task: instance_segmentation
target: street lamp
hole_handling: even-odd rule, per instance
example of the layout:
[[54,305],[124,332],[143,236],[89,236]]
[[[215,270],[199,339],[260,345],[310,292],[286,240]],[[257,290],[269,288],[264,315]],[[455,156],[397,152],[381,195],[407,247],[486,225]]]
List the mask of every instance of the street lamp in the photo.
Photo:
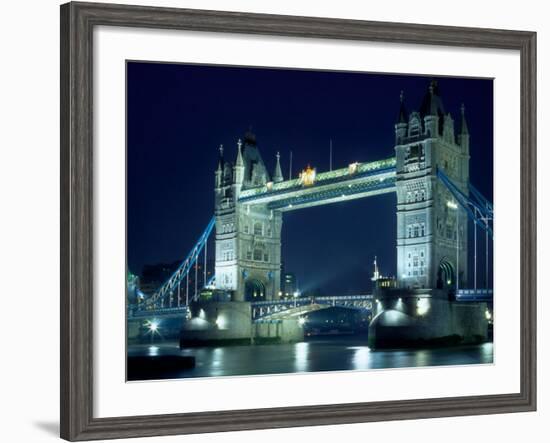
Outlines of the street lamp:
[[152,334],[156,333],[158,330],[158,326],[159,328],[158,322],[154,321],[151,321],[148,326],[149,330]]
[[147,322],[147,327],[150,335],[151,337],[151,343],[153,343],[155,334],[158,333],[159,327],[159,322],[155,320],[154,320]]
[[459,285],[459,229],[459,216],[458,203],[455,201],[447,201],[447,207],[456,211],[456,277],[455,275],[456,283],[456,292],[458,295]]
[[294,291],[293,295],[294,299],[294,307],[298,306],[297,305],[297,299],[299,294],[298,291]]

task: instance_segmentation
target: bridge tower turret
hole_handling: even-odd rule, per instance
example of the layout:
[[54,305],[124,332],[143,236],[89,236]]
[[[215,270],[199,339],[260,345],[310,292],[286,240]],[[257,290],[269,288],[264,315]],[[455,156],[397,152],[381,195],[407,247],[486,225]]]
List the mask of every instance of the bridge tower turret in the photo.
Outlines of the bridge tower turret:
[[469,154],[469,142],[470,138],[469,131],[465,115],[465,106],[463,103],[461,106],[461,125],[460,132],[458,138],[458,143],[461,147],[464,153]]
[[395,125],[395,141],[396,145],[400,144],[407,135],[408,119],[408,115],[405,107],[404,100],[404,93],[405,92],[401,91],[400,96],[400,106],[399,113],[397,121]]
[[232,180],[233,188],[233,192],[236,197],[238,197],[240,193],[242,186],[244,178],[244,163],[242,155],[242,143],[240,138],[237,143],[237,157],[235,163],[233,167],[233,182]]
[[222,185],[223,169],[223,162],[224,164],[223,155],[223,145],[220,145],[219,149],[219,153],[218,164],[215,174],[215,186],[216,190],[220,189]]
[[468,194],[469,170],[469,140],[460,133],[458,145],[455,140],[453,119],[450,114],[446,114],[436,81],[431,81],[418,112],[411,112],[405,125],[402,112],[395,126],[396,138],[397,244],[397,280],[400,288],[430,288],[453,289],[467,282],[467,216],[437,177],[437,169],[441,168],[464,192]]
[[221,145],[218,166],[216,171],[215,206],[216,225],[215,244],[215,264],[216,286],[220,289],[233,290],[237,280],[236,270],[234,265],[235,261],[235,254],[237,241],[236,236],[236,203],[238,195],[238,190],[235,186],[235,171],[236,167],[229,162],[226,162],[223,157],[223,145]]
[[281,182],[284,180],[281,167],[280,164],[280,154],[281,153],[277,152],[276,157],[276,164],[273,176],[273,182],[276,183]]

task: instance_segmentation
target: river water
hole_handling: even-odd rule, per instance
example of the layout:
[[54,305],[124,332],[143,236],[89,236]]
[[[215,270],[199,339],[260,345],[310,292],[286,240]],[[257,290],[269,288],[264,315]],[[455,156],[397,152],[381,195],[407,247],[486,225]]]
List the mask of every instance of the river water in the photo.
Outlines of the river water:
[[486,343],[478,345],[424,349],[390,350],[370,350],[366,345],[366,338],[358,336],[310,337],[307,341],[289,344],[241,345],[217,347],[198,347],[180,350],[177,342],[163,341],[148,344],[132,345],[128,348],[128,356],[150,356],[183,355],[195,357],[195,367],[190,369],[172,369],[159,374],[147,374],[134,367],[130,380],[209,377],[329,371],[378,369],[449,365],[485,364],[493,362],[493,343]]

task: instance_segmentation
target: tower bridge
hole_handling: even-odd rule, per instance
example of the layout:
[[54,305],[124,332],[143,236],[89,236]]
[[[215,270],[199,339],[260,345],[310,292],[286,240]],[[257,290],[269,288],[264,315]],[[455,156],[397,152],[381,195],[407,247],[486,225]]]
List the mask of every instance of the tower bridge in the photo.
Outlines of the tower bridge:
[[[198,256],[206,246],[211,230],[215,232],[215,289],[230,294],[233,302],[252,303],[251,317],[256,320],[266,314],[284,317],[283,310],[289,314],[292,304],[279,300],[281,275],[281,233],[284,212],[388,193],[395,193],[397,222],[396,245],[397,265],[396,288],[383,291],[378,296],[388,301],[372,306],[379,329],[393,321],[384,314],[396,310],[407,316],[414,311],[418,299],[434,297],[433,305],[452,323],[455,314],[445,311],[450,294],[472,301],[468,294],[460,291],[468,287],[468,219],[473,220],[476,239],[478,228],[492,238],[493,206],[471,185],[469,176],[470,138],[464,106],[460,108],[458,132],[452,115],[445,110],[436,82],[431,82],[418,110],[408,113],[402,93],[394,129],[394,156],[377,161],[351,163],[347,167],[321,172],[309,166],[302,170],[298,177],[284,179],[278,152],[272,174],[265,165],[255,135],[249,131],[236,144],[235,161],[227,160],[224,147],[220,146],[214,186],[214,217],[187,258],[165,285],[137,310],[187,306],[192,301],[198,299],[197,286],[189,298],[189,273],[197,271]],[[409,311],[395,307],[402,298],[411,299]],[[475,275],[473,293],[479,293]],[[182,285],[186,296],[183,304],[181,293]],[[321,306],[320,299],[311,305]],[[475,267],[477,272],[477,245]],[[402,324],[410,325],[409,319]]]

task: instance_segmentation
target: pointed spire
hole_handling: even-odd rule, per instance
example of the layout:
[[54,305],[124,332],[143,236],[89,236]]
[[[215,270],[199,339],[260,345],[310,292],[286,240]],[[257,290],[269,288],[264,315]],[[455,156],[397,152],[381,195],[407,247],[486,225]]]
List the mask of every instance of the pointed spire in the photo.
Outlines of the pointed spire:
[[218,171],[222,171],[223,167],[224,160],[223,157],[223,150],[224,152],[223,144],[220,144],[219,149],[218,167]]
[[443,116],[446,114],[444,108],[443,103],[440,96],[440,92],[437,80],[433,79],[429,83],[428,90],[423,99],[420,109],[420,113],[422,117],[429,116],[427,115],[436,116]]
[[377,258],[375,255],[374,262],[374,269],[373,276],[370,280],[375,281],[379,280],[380,276],[379,269],[377,263]]
[[408,119],[408,117],[404,102],[404,93],[403,89],[400,93],[400,106],[398,119],[397,123],[407,123]]
[[465,116],[465,107],[464,103],[462,103],[461,108],[461,135],[467,135],[470,133],[469,132]]
[[237,153],[237,157],[236,161],[235,166],[241,167],[245,166],[244,165],[242,154],[242,142],[240,138],[239,137],[237,144],[238,151]]
[[283,181],[283,177],[281,168],[280,163],[280,154],[281,153],[277,152],[276,157],[276,165],[273,177],[273,180],[275,183]]

